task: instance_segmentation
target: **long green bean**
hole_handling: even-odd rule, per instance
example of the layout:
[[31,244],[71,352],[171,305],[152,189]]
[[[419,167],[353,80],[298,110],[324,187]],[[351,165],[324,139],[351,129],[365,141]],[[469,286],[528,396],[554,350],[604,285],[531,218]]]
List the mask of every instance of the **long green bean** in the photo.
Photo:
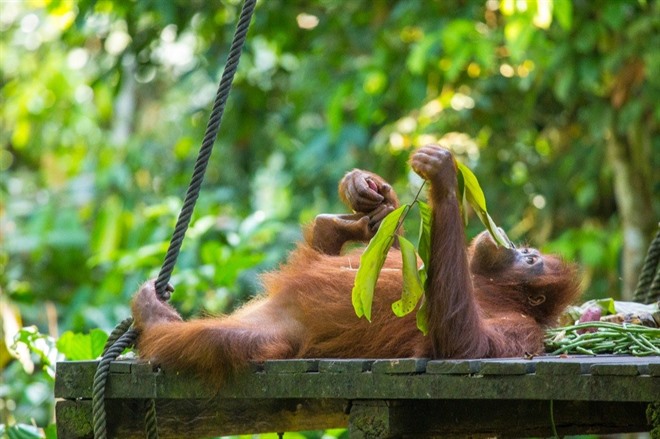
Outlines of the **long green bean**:
[[641,356],[654,355],[660,355],[660,328],[652,328],[634,324],[619,324],[607,322],[587,322],[569,326],[547,329],[545,341],[546,351],[554,355],[575,353],[591,355],[611,353]]

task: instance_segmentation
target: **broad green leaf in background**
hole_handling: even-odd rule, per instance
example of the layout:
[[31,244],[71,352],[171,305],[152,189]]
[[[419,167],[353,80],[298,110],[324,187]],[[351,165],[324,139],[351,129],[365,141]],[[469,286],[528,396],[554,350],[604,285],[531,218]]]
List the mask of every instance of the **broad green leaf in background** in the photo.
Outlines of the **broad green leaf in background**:
[[94,255],[91,262],[95,266],[107,262],[112,261],[117,252],[120,247],[121,243],[123,229],[122,224],[123,205],[119,196],[115,195],[110,195],[102,204],[99,209],[96,220],[91,244]]
[[45,428],[44,429],[45,439],[57,439],[57,428],[56,424],[52,423]]
[[[40,333],[36,326],[22,327],[15,336],[12,350],[17,350],[20,344],[24,344],[30,352],[37,355],[41,364],[50,377],[54,379],[54,366],[57,360],[57,351],[53,337],[49,335]],[[24,368],[28,370],[34,367],[31,356],[29,355],[19,359]]]
[[378,277],[386,258],[388,252],[394,241],[394,235],[399,224],[399,220],[408,207],[407,205],[403,205],[388,215],[382,222],[376,234],[370,241],[367,247],[360,257],[360,265],[356,275],[354,286],[352,290],[352,301],[357,317],[365,316],[371,322],[371,308],[374,291]]
[[487,211],[485,197],[483,192],[476,177],[468,167],[457,161],[457,166],[463,179],[464,183],[465,198],[472,207],[477,215],[497,244],[510,249],[510,244],[507,239],[503,236]]
[[398,237],[402,259],[403,291],[400,299],[392,304],[392,309],[395,315],[399,317],[403,317],[414,310],[424,293],[424,287],[419,275],[418,269],[417,256],[414,245],[408,240],[401,236]]
[[76,333],[69,331],[63,333],[57,342],[57,347],[60,353],[64,354],[68,360],[87,360],[94,359],[101,355],[108,336],[105,332],[99,329],[92,329],[89,334]]
[[0,437],[7,437],[7,439],[40,439],[43,437],[39,430],[39,428],[35,426],[27,424],[16,424],[6,428],[6,430],[0,432],[1,433]]
[[573,17],[573,4],[571,0],[555,0],[553,7],[553,15],[556,19],[560,26],[567,31],[570,31],[572,27]]
[[609,315],[616,314],[617,312],[614,299],[612,298],[605,298],[599,299],[593,301],[594,304],[600,307],[603,311],[605,315]]

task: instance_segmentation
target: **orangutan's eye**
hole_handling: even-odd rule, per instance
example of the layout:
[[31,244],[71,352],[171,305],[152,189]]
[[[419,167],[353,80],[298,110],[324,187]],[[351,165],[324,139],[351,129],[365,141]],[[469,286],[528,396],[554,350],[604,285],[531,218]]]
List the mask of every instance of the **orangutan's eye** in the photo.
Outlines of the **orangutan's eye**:
[[525,257],[525,262],[530,265],[533,265],[536,261],[536,257],[534,256],[529,256]]

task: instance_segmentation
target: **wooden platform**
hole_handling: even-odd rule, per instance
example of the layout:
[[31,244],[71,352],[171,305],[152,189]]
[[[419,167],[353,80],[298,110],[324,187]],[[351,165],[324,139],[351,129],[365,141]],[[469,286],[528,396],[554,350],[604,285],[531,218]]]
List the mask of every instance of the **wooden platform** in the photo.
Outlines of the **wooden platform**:
[[[532,360],[512,359],[429,361],[422,359],[368,360],[278,360],[253,365],[252,370],[216,393],[205,383],[188,376],[152,370],[151,365],[130,361],[118,361],[112,364],[106,392],[109,437],[127,438],[144,437],[144,402],[152,398],[156,400],[160,438],[187,438],[265,432],[279,432],[348,427],[352,438],[502,436],[507,437],[552,436],[552,418],[559,434],[634,432],[650,431],[646,408],[660,400],[660,357],[599,356],[595,357],[538,357]],[[58,362],[55,389],[58,435],[59,439],[92,437],[91,397],[93,377],[97,362]]]

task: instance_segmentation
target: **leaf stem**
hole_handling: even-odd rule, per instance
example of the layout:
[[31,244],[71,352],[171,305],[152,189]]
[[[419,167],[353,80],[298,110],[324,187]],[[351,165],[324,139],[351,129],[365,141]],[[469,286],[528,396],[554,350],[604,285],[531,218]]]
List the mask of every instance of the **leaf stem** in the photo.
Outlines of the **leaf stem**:
[[392,239],[396,233],[403,223],[412,207],[416,204],[418,203],[418,199],[420,195],[422,190],[426,184],[426,180],[425,179],[422,183],[413,200],[410,204],[406,205],[408,206],[407,208],[399,220],[393,236],[392,235]]

